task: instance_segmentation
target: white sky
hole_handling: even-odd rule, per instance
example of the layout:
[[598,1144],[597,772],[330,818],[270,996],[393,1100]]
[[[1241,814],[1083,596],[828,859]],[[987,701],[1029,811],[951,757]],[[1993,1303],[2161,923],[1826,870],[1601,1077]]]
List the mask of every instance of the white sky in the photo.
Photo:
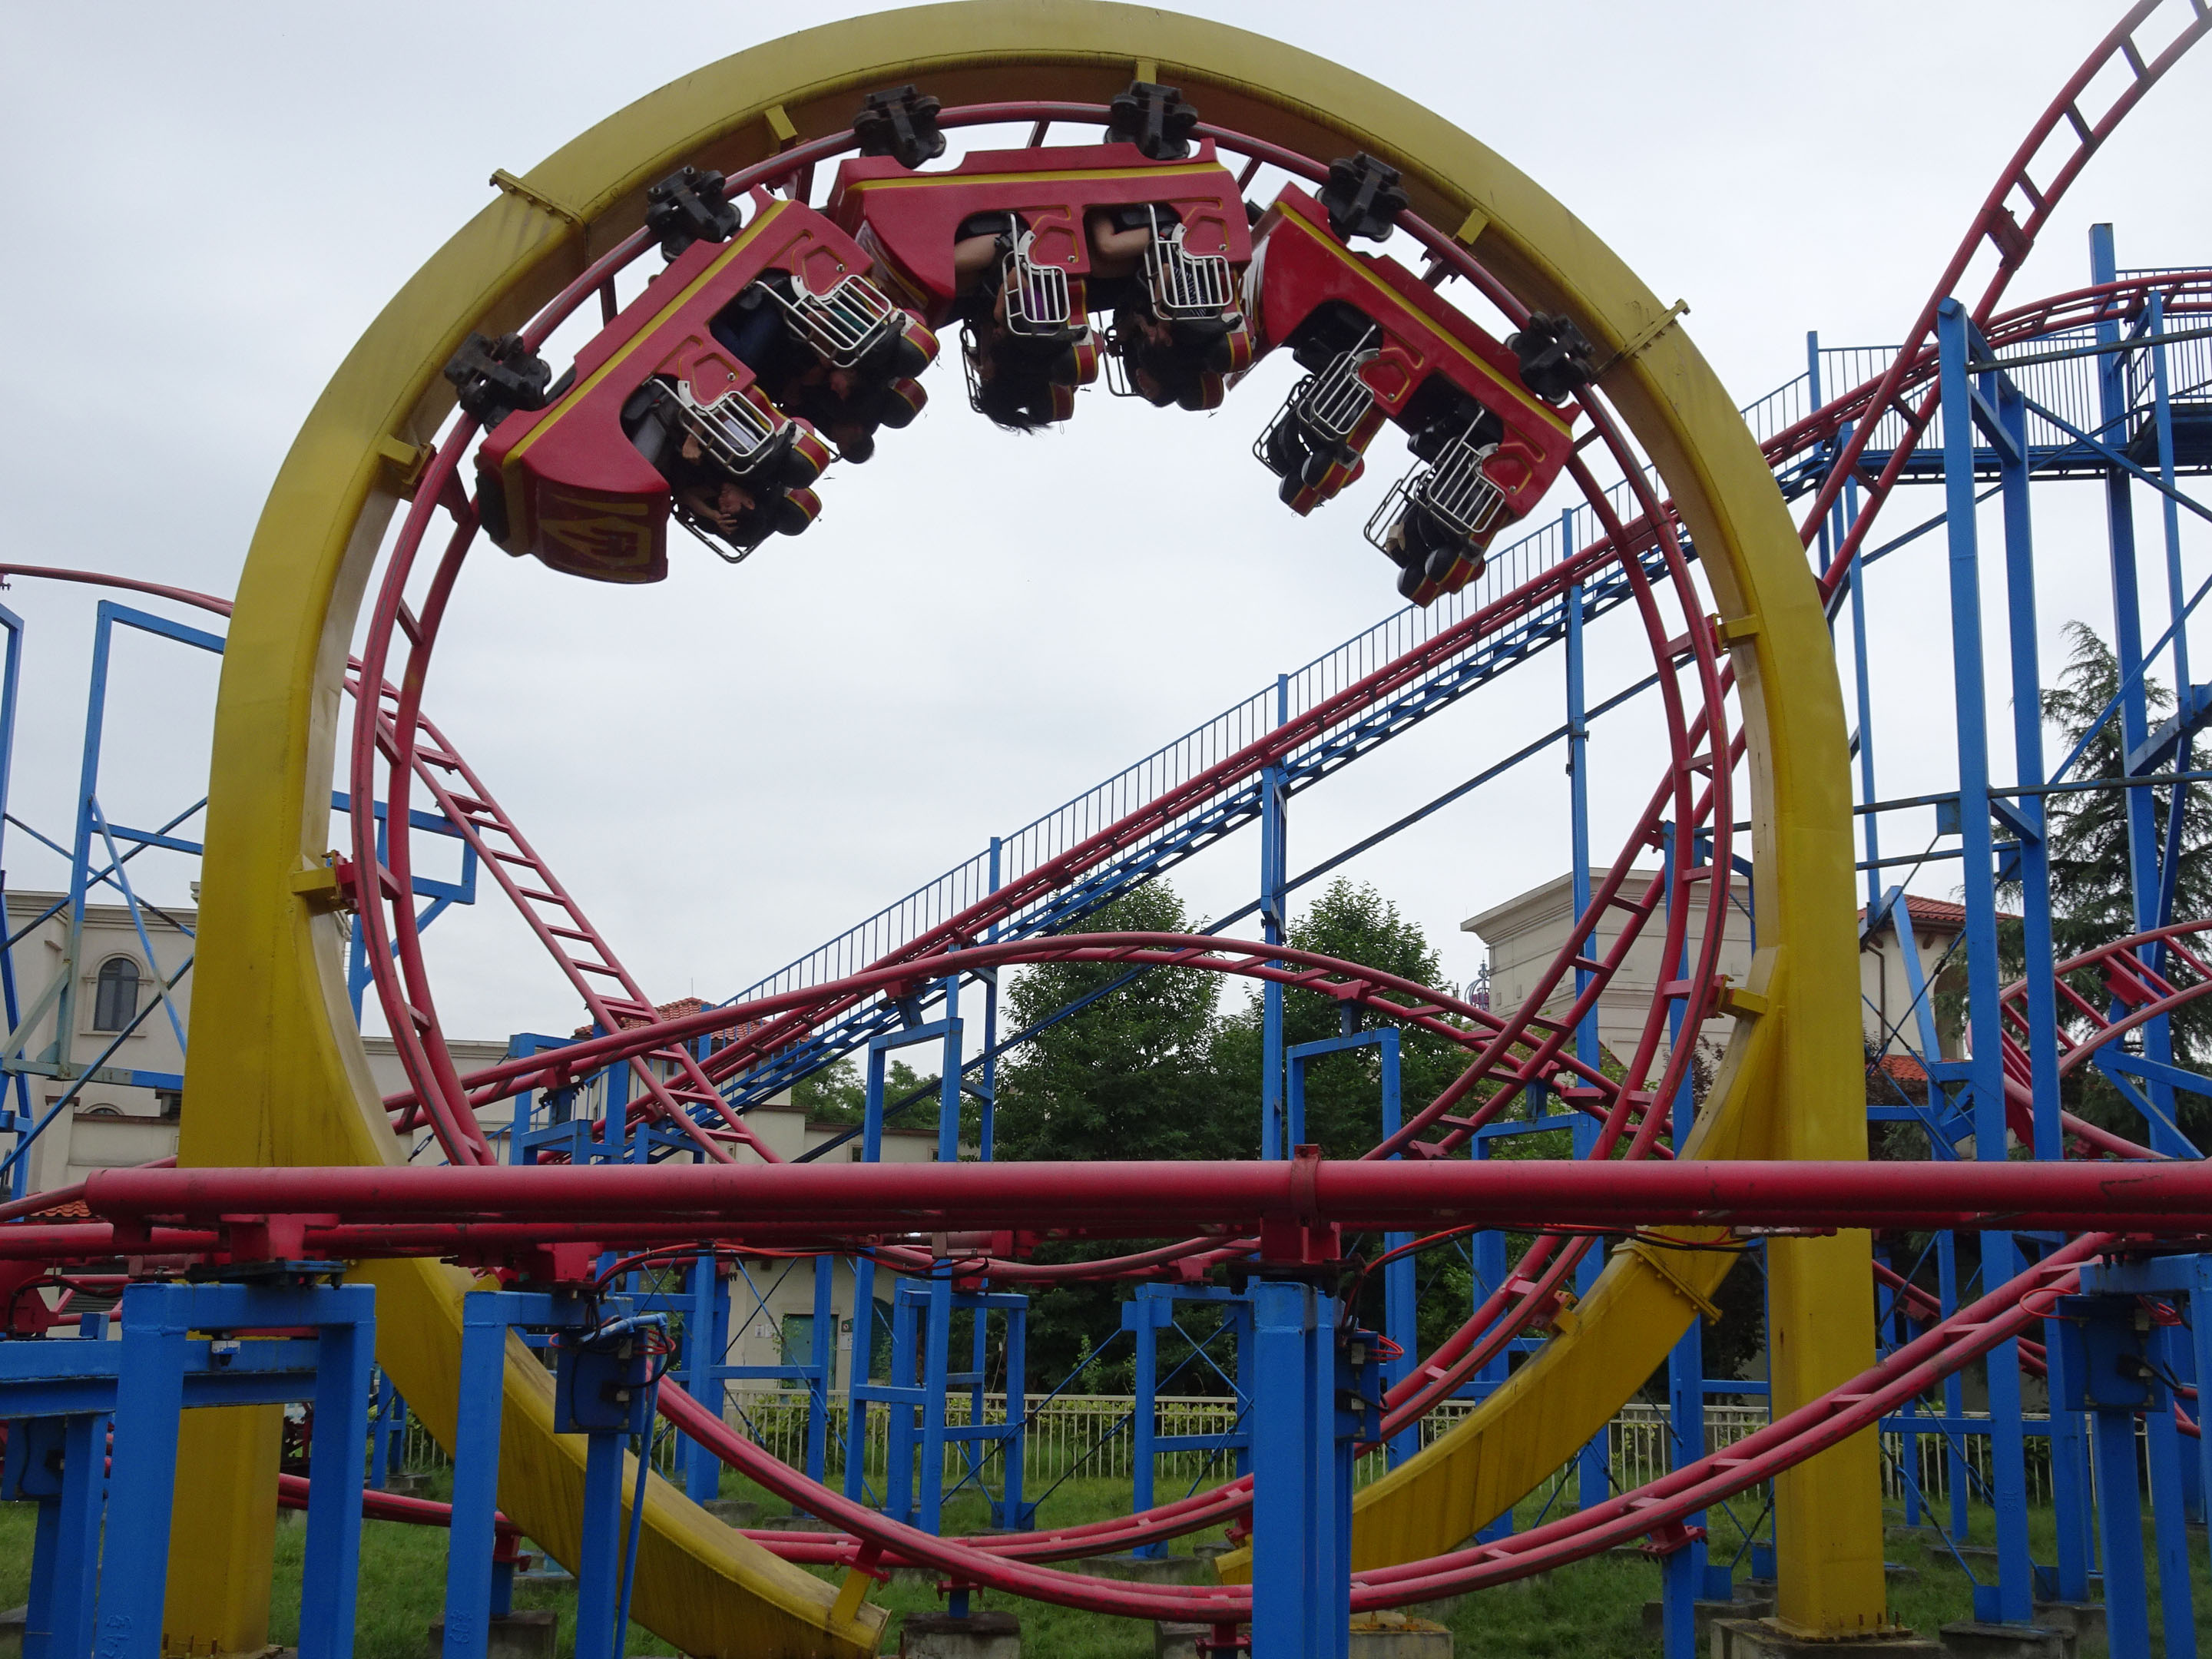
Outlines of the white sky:
[[[1358,538],[1360,522],[1403,459],[1386,436],[1369,480],[1304,524],[1280,509],[1248,447],[1288,380],[1277,363],[1209,417],[1086,397],[1068,432],[1022,441],[969,414],[948,362],[921,422],[828,480],[823,522],[732,572],[682,544],[667,584],[629,591],[570,581],[487,549],[471,562],[432,678],[429,705],[657,998],[726,995],[1395,609],[1391,568]],[[483,201],[493,167],[519,172],[600,118],[696,66],[781,32],[791,12],[738,4],[398,3],[366,9],[283,5],[10,7],[0,21],[0,211],[19,228],[0,283],[11,327],[0,357],[0,547],[11,560],[101,568],[228,594],[277,463],[320,386],[389,295]],[[1689,300],[1688,329],[1741,403],[1801,371],[1809,328],[1832,344],[1889,343],[1906,325],[2006,156],[2119,7],[2013,0],[1806,7],[1739,2],[1665,8],[1610,0],[1547,7],[1277,0],[1192,8],[1326,54],[1432,106],[1526,169],[1604,236],[1665,301]],[[2212,259],[2212,203],[2196,183],[2212,50],[2185,63],[2091,167],[2011,291],[2019,300],[2084,283],[2089,222],[2115,222],[2124,267]],[[1554,753],[1352,865],[1427,927],[1455,981],[1474,973],[1481,949],[1457,921],[1565,868],[1565,786]],[[1293,804],[1291,867],[1300,870],[1558,723],[1557,657],[1514,674]],[[1939,536],[1872,573],[1881,793],[1895,797],[1950,782],[1949,672]],[[175,646],[134,641],[119,648],[102,800],[118,822],[164,819],[203,793],[215,663]],[[30,626],[14,810],[58,838],[68,830],[94,595],[19,580],[3,599]],[[573,1024],[573,1000],[495,900],[432,930],[448,1031],[492,1036]],[[2098,493],[2085,485],[2037,492],[2045,659],[2065,619],[2109,620]],[[1652,784],[1653,720],[1626,712],[1600,726],[1592,749],[1601,858]],[[1257,854],[1246,836],[1177,872],[1195,909],[1218,915],[1250,898]],[[1593,631],[1593,696],[1644,672],[1639,643],[1605,627]],[[54,885],[61,864],[11,831],[9,883]],[[182,899],[191,862],[140,860],[152,896]],[[2004,676],[1994,526],[1986,550],[1994,685]],[[1925,489],[1902,493],[1883,522],[1892,536],[1940,504]],[[2163,592],[2154,502],[2138,494],[2147,579]],[[2192,583],[2212,550],[2198,526],[2183,532]],[[1885,852],[1924,842],[1900,824]]]

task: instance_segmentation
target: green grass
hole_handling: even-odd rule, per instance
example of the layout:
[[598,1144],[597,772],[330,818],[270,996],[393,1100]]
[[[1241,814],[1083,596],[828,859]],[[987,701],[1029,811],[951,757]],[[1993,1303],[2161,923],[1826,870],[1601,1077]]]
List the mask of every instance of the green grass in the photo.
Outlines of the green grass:
[[[1659,1644],[1643,1627],[1643,1605],[1659,1595],[1659,1567],[1649,1559],[1613,1555],[1560,1568],[1542,1579],[1463,1598],[1445,1620],[1455,1633],[1456,1659],[1659,1659]],[[443,1530],[374,1522],[365,1523],[356,1650],[362,1659],[426,1659],[428,1627],[441,1609],[447,1535]],[[1110,1618],[981,1592],[973,1605],[1008,1608],[1022,1620],[1026,1650],[1056,1659],[1152,1659],[1155,1639],[1149,1622]],[[1892,1536],[1891,1560],[1917,1568],[1917,1577],[1890,1585],[1892,1617],[1925,1634],[1971,1615],[1971,1583],[1953,1561],[1925,1557],[1918,1540]],[[1131,1498],[1127,1481],[1069,1480],[1052,1493],[1042,1519],[1060,1527],[1126,1513]],[[287,1645],[296,1640],[304,1526],[281,1526],[276,1538],[270,1639]],[[27,1595],[33,1516],[29,1504],[0,1504],[0,1606],[19,1606]],[[874,1598],[894,1614],[884,1650],[896,1651],[898,1619],[942,1607],[932,1587],[896,1582],[878,1589]],[[551,1608],[560,1614],[559,1652],[573,1652],[573,1588],[525,1586],[516,1592],[517,1607]],[[2212,1643],[2212,1578],[2200,1534],[2192,1543],[2192,1585],[2200,1647]],[[981,1500],[964,1494],[946,1507],[947,1533],[973,1532],[987,1522]],[[2052,1559],[2053,1520],[2049,1510],[2031,1511],[2031,1542],[2039,1559]],[[1733,1553],[1741,1536],[1729,1516],[1717,1511],[1709,1517],[1714,1550]],[[671,1656],[675,1650],[633,1624],[625,1653]],[[726,1475],[724,1496],[763,1498],[769,1514],[781,1506],[747,1482]],[[1990,1542],[1994,1535],[1988,1510],[1976,1508],[1969,1541]],[[1219,1536],[1217,1532],[1171,1545],[1179,1553]],[[2160,1622],[2154,1581],[2151,1614],[2155,1651]],[[2102,1659],[2100,1647],[2086,1644],[2082,1659]],[[1536,1519],[1531,1504],[1520,1516],[1524,1526]]]

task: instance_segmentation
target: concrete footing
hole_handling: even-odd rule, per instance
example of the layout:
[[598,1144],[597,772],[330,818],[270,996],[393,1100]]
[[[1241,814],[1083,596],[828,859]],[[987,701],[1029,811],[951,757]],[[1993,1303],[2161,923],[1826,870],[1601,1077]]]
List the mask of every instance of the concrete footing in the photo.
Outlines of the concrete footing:
[[[554,1659],[557,1620],[554,1610],[520,1610],[489,1620],[487,1659]],[[441,1659],[446,1621],[442,1615],[429,1625],[428,1659]]]
[[389,1474],[384,1490],[395,1495],[406,1496],[423,1496],[430,1486],[430,1476],[425,1472],[404,1472]]
[[[1711,1623],[1719,1619],[1763,1620],[1773,1612],[1772,1600],[1753,1600],[1740,1598],[1729,1601],[1698,1600],[1694,1604],[1693,1617],[1696,1647],[1701,1651],[1708,1647]],[[1650,1600],[1644,1602],[1643,1619],[1644,1631],[1656,1636],[1664,1632],[1664,1600]]]
[[717,1498],[702,1499],[699,1506],[727,1526],[736,1528],[751,1528],[759,1524],[761,1505],[757,1500]]
[[27,1617],[27,1604],[0,1612],[0,1659],[21,1659]]
[[2102,1644],[2106,1638],[2106,1609],[2102,1602],[2046,1602],[2039,1601],[2033,1603],[2033,1613],[2037,1626],[2061,1629],[2071,1632],[2079,1642],[2093,1639]]
[[1194,1561],[1192,1557],[1172,1555],[1153,1558],[1127,1553],[1080,1559],[1067,1564],[1071,1570],[1086,1575],[1145,1583],[1186,1583],[1190,1582]]
[[1453,1637],[1446,1626],[1431,1620],[1409,1617],[1392,1610],[1354,1616],[1351,1623],[1349,1650],[1351,1659],[1452,1659]]
[[1945,1650],[1941,1644],[1916,1637],[1909,1632],[1842,1639],[1820,1639],[1796,1635],[1770,1620],[1722,1619],[1711,1623],[1711,1659],[1942,1659]]
[[2079,1643],[2072,1632],[2056,1627],[1961,1622],[1942,1626],[1940,1632],[1945,1652],[1957,1659],[2075,1659]]
[[902,1659],[1021,1659],[1020,1621],[1010,1612],[986,1609],[961,1617],[939,1613],[911,1614],[902,1623],[898,1651]]

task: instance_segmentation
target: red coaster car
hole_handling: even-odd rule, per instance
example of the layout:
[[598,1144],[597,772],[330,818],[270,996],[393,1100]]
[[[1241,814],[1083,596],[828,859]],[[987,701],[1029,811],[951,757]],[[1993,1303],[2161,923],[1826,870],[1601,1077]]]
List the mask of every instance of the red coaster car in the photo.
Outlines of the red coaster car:
[[1369,537],[1407,572],[1400,590],[1422,605],[1471,580],[1496,531],[1529,511],[1549,488],[1570,453],[1576,404],[1547,401],[1524,382],[1522,359],[1390,258],[1353,252],[1332,230],[1323,206],[1296,185],[1286,185],[1254,230],[1255,254],[1245,281],[1245,302],[1266,350],[1285,345],[1308,370],[1261,436],[1254,452],[1281,479],[1280,497],[1302,516],[1361,474],[1365,450],[1387,419],[1407,428],[1425,468],[1395,489],[1369,528]]
[[[1238,279],[1252,247],[1240,189],[1206,142],[1188,156],[1151,159],[1133,143],[975,152],[945,172],[916,173],[894,155],[864,155],[841,162],[828,210],[870,255],[877,278],[935,327],[963,322],[971,404],[1006,424],[1040,424],[1072,413],[1073,389],[1097,378],[1100,343],[1089,319],[1094,309],[1115,313],[1115,349],[1127,336],[1129,386],[1155,400],[1204,408],[1218,402],[1224,378],[1250,362],[1253,344],[1237,301]],[[1147,367],[1133,362],[1140,343]]]
[[487,533],[510,554],[532,554],[554,568],[600,581],[653,582],[666,575],[666,523],[672,515],[730,562],[739,562],[770,534],[802,532],[820,512],[811,485],[832,455],[817,426],[830,433],[849,459],[866,459],[876,424],[905,425],[924,398],[913,377],[935,356],[935,337],[865,277],[866,255],[830,221],[805,206],[755,192],[751,221],[723,241],[685,239],[678,256],[578,354],[574,369],[539,409],[520,409],[493,423],[478,452],[478,506]]

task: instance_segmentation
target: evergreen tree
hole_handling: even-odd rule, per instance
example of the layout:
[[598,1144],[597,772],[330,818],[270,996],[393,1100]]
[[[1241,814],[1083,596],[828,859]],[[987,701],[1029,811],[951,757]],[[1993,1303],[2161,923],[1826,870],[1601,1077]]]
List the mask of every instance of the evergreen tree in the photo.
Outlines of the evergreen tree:
[[[2109,788],[2067,792],[2044,797],[2050,868],[2052,933],[2057,957],[2063,961],[2136,932],[2129,858],[2126,791]],[[2066,625],[2069,656],[2057,684],[2042,690],[2041,712],[2056,744],[2055,763],[2081,742],[2120,689],[2117,657],[2094,629],[2076,620]],[[2201,785],[2186,793],[2172,915],[2179,920],[2212,915],[2212,800]],[[2084,1065],[2066,1079],[2061,1099],[2068,1109],[2136,1139],[2146,1134],[2142,1116],[2093,1066]],[[2212,998],[2186,1005],[2170,1018],[2171,1041],[2177,1064],[2200,1071],[2212,1062]],[[2124,735],[2118,714],[2098,728],[2068,781],[2124,777]],[[2017,916],[1999,919],[2000,975],[2009,983],[2026,971],[2022,927]],[[1957,969],[1939,977],[1936,996],[1940,1018],[1962,1024],[1966,1012],[1962,949]],[[2179,1127],[2201,1146],[2212,1131],[2212,1099],[2185,1094],[2179,1097]],[[2170,786],[2153,789],[2154,840],[2162,857],[2174,789]],[[2148,674],[2143,681],[2146,704],[2153,726],[2172,708],[2172,694]],[[2098,973],[2073,975],[2071,988],[2091,1005],[2104,1008],[2110,997]],[[2196,975],[2170,954],[2162,970],[2178,985],[2193,984]],[[2000,887],[1999,903],[2017,910],[2025,898],[2019,883]],[[2088,1025],[2061,999],[2060,1021],[2079,1036]],[[2185,769],[2190,761],[2185,750],[2175,762]]]
[[[2126,791],[2105,788],[2045,796],[2054,939],[2061,958],[2136,932],[2128,853]],[[2113,652],[2091,628],[2077,621],[2067,624],[2069,658],[2057,684],[2042,692],[2043,715],[2069,753],[2115,696],[2121,683]],[[2212,800],[2202,787],[2187,792],[2173,914],[2178,920],[2212,915]],[[2072,778],[2118,779],[2124,775],[2122,725],[2117,714],[2097,731]],[[2146,674],[2143,689],[2152,725],[2172,711],[2172,696]],[[2162,857],[2173,789],[2166,787],[2152,791],[2157,845]]]

